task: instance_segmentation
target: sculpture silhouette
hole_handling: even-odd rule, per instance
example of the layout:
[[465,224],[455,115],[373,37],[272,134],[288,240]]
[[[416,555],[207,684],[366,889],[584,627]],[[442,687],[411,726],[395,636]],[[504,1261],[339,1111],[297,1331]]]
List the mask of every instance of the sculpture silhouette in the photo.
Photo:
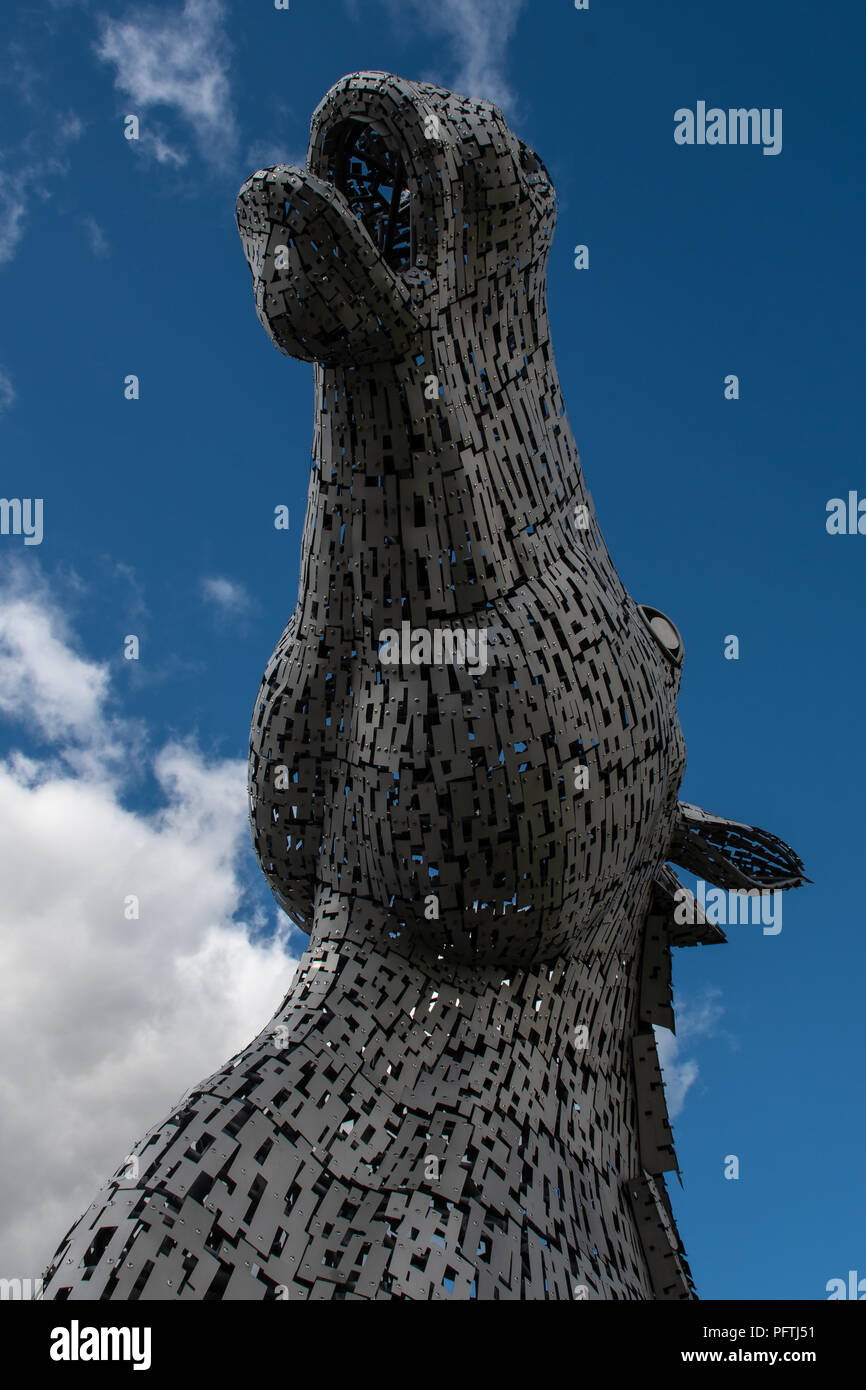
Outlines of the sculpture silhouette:
[[61,1244],[46,1279],[45,1298],[677,1299],[695,1296],[662,1177],[676,1167],[652,1025],[671,1027],[670,947],[725,940],[694,904],[689,925],[670,860],[727,889],[768,890],[800,883],[801,861],[775,837],[677,803],[685,753],[675,707],[684,650],[674,624],[626,593],[603,543],[562,402],[549,335],[545,278],[556,195],[541,161],[511,133],[494,105],[371,71],[340,80],[314,114],[307,169],[280,167],[253,175],[239,194],[238,218],[262,322],[280,350],[315,364],[315,441],[297,607],[267,669],[253,716],[250,760],[251,814],[257,853],[277,899],[311,939],[283,1005],[265,1031],[140,1142],[130,1175],[119,1174]]

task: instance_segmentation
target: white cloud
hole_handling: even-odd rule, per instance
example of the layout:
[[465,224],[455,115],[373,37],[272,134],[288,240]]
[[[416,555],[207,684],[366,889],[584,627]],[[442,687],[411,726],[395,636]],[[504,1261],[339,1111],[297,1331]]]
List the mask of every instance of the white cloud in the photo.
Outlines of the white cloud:
[[[214,164],[224,163],[234,150],[237,138],[228,73],[227,43],[222,26],[227,9],[222,0],[185,0],[181,12],[151,9],[133,11],[127,19],[103,18],[97,55],[115,68],[115,85],[137,109],[129,114],[139,114],[153,107],[169,108],[193,131],[200,153]],[[161,128],[148,131],[143,121],[141,143],[162,163],[185,163],[187,155],[167,140]]]
[[526,0],[438,0],[435,5],[423,0],[388,0],[397,25],[405,25],[407,9],[413,11],[431,33],[440,34],[448,40],[453,65],[448,74],[447,83],[460,94],[494,102],[507,113],[514,109],[515,97],[506,77],[506,52]]
[[0,415],[10,408],[15,401],[16,395],[14,387],[10,376],[4,368],[0,366]]
[[[0,1245],[4,1277],[37,1277],[63,1236],[139,1138],[194,1084],[220,1066],[265,1026],[287,988],[297,963],[286,953],[287,920],[269,937],[260,913],[250,924],[240,919],[244,865],[251,861],[244,762],[210,758],[191,743],[173,743],[157,751],[150,761],[160,804],[143,813],[125,805],[130,782],[119,761],[75,763],[77,744],[97,748],[118,733],[102,730],[110,695],[109,671],[73,650],[58,606],[44,586],[28,599],[14,580],[0,585],[0,611],[5,615],[0,650],[0,699],[6,718],[35,721],[51,750],[38,756],[13,751],[0,765],[0,974],[4,995],[0,1018],[4,1160],[0,1174]],[[125,904],[131,894],[140,901],[139,920],[125,920]]]
[[662,1068],[669,1115],[672,1120],[683,1111],[687,1093],[699,1076],[698,1061],[683,1054],[697,1039],[715,1036],[724,1010],[719,1001],[720,990],[709,990],[694,1004],[680,1000],[676,1007],[676,1035],[664,1028],[656,1027],[655,1033],[660,1064]]
[[188,163],[189,156],[184,150],[180,150],[171,145],[165,137],[162,128],[155,128],[145,134],[145,144],[159,164],[182,167]]
[[[121,719],[111,713],[108,668],[81,657],[75,651],[62,612],[52,603],[35,560],[6,569],[0,604],[0,715],[12,724],[25,725],[33,736],[54,746],[53,760],[59,760],[77,773],[95,781],[114,778],[123,773],[132,778],[139,775],[144,752],[142,727],[129,718]],[[73,575],[66,582],[72,590],[77,582]]]
[[106,668],[79,657],[66,642],[60,620],[43,606],[45,599],[28,599],[20,592],[7,586],[0,614],[0,710],[7,716],[35,724],[41,734],[55,741],[72,737],[79,740],[96,728],[106,696],[108,678]]
[[224,612],[237,615],[247,611],[251,604],[250,596],[241,584],[222,576],[213,576],[202,579],[202,591],[205,599]]

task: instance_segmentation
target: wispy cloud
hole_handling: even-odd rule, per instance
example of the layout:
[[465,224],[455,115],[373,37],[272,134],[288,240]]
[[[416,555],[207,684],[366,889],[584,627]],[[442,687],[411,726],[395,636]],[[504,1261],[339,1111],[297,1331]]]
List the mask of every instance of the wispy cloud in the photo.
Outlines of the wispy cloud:
[[167,140],[162,129],[155,128],[146,132],[143,141],[145,149],[152,154],[159,164],[167,166],[182,167],[188,163],[189,155],[184,149],[178,149]]
[[87,235],[88,241],[92,254],[97,258],[102,259],[110,255],[110,248],[105,233],[94,217],[87,215],[81,221]]
[[244,156],[243,165],[251,170],[268,169],[278,165],[288,165],[305,168],[307,159],[307,148],[291,148],[285,144],[263,141],[249,146]]
[[211,576],[202,580],[202,591],[205,599],[226,614],[239,615],[248,611],[251,605],[250,596],[241,584],[222,576]]
[[12,261],[23,240],[31,207],[35,201],[45,201],[51,197],[52,183],[68,172],[66,153],[69,146],[80,138],[84,128],[83,121],[72,111],[52,115],[43,129],[34,129],[17,147],[2,152],[3,165],[0,169],[0,264]]
[[9,373],[0,365],[0,416],[14,403],[16,396],[15,390]]
[[20,182],[0,169],[0,263],[7,262],[13,258],[23,237],[28,203],[28,178],[22,174]]
[[655,1028],[659,1058],[663,1073],[669,1114],[672,1119],[682,1112],[688,1092],[699,1076],[699,1066],[694,1057],[687,1055],[695,1040],[717,1036],[724,1009],[720,1002],[720,990],[710,990],[694,1003],[679,1001],[676,1008],[676,1035],[663,1028]]
[[[244,168],[249,170],[266,169],[281,164],[304,167],[306,164],[309,132],[309,111],[301,112],[281,94],[271,92],[268,96],[266,107],[269,133],[262,137],[256,137],[247,143],[242,162]],[[260,123],[266,109],[259,102],[257,119]]]
[[[129,114],[141,115],[153,108],[166,108],[194,137],[200,154],[211,163],[221,166],[230,160],[237,143],[237,130],[230,91],[228,45],[223,26],[226,13],[225,0],[185,0],[182,10],[135,9],[124,19],[103,18],[96,52],[101,60],[115,67],[115,87],[128,98],[133,108]],[[163,164],[184,164],[189,155],[157,124],[150,129],[142,122],[141,145]]]
[[59,602],[28,567],[31,583],[0,583],[0,704],[16,738],[37,721],[44,754],[16,750],[0,761],[0,986],[0,1048],[10,1065],[3,1083],[4,1160],[0,1173],[0,1243],[7,1277],[37,1277],[65,1232],[146,1129],[160,1120],[182,1093],[242,1047],[265,1025],[286,989],[297,962],[287,953],[288,919],[272,934],[270,914],[243,912],[245,875],[250,856],[244,761],[215,759],[188,740],[160,747],[145,761],[158,790],[157,804],[145,812],[129,809],[132,772],[118,760],[78,762],[79,747],[102,748],[113,725],[110,670],[78,650]]
[[415,16],[430,33],[444,37],[450,52],[451,64],[442,80],[459,93],[479,99],[492,101],[508,113],[514,110],[516,97],[507,77],[507,50],[526,0],[439,0],[433,5],[427,0],[387,0],[396,24],[405,25],[407,13]]
[[25,106],[33,106],[38,99],[39,90],[45,79],[44,72],[33,59],[33,55],[19,42],[13,41],[6,46],[3,55],[3,62],[0,66],[0,86],[9,88],[13,96]]

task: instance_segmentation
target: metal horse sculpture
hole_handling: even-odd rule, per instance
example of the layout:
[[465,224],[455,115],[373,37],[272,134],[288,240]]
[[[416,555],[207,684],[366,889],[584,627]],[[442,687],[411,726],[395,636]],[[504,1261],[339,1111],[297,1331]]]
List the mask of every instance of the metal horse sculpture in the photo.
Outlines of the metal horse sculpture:
[[249,1047],[187,1095],[60,1244],[43,1295],[55,1299],[678,1299],[695,1297],[662,1176],[676,1167],[652,1025],[671,1026],[670,947],[725,940],[679,887],[669,860],[724,888],[765,891],[799,884],[801,861],[774,836],[677,803],[685,753],[675,707],[684,649],[674,624],[626,593],[602,540],[563,405],[549,334],[544,277],[555,217],[555,193],[540,159],[513,135],[495,106],[373,71],[340,80],[314,114],[307,169],[281,166],[254,174],[241,191],[237,215],[263,325],[282,352],[315,364],[315,437],[298,602],[262,682],[251,729],[250,786],[255,849],[278,901],[311,940],[280,1011]]

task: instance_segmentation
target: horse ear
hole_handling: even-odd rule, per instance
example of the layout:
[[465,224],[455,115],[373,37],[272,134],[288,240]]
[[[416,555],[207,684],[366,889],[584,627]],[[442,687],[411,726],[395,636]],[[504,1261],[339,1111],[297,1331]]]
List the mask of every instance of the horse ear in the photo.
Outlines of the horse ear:
[[808,880],[803,872],[803,862],[788,845],[772,833],[711,814],[693,805],[680,803],[673,841],[668,857],[673,863],[709,883],[727,890],[776,890],[797,887]]

